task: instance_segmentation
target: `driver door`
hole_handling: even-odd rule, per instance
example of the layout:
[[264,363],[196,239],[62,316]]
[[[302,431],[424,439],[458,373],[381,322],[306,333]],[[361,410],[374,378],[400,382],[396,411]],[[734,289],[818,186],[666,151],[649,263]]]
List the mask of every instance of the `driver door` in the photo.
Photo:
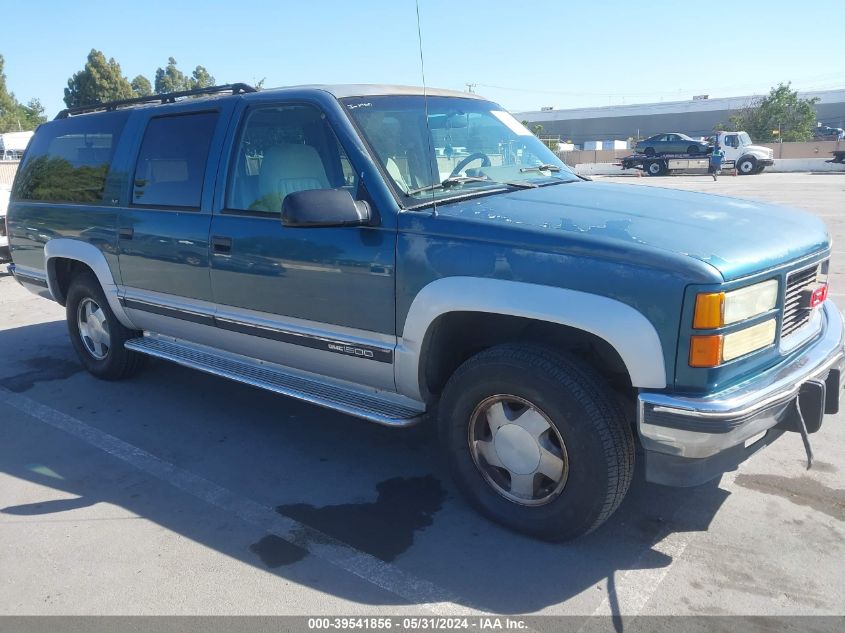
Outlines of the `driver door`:
[[229,162],[224,206],[214,212],[211,228],[211,280],[218,321],[222,331],[216,345],[238,353],[292,367],[383,388],[394,389],[392,355],[395,342],[395,227],[383,225],[365,226],[293,228],[281,225],[281,204],[287,194],[308,189],[346,188],[357,200],[367,196],[359,191],[357,174],[323,113],[316,106],[296,102],[251,106],[244,111]]

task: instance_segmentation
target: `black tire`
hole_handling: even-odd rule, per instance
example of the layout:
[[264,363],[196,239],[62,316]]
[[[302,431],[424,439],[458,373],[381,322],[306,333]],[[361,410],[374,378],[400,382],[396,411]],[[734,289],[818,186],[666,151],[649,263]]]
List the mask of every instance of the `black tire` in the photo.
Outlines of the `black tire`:
[[[628,490],[633,475],[635,446],[631,427],[615,395],[593,368],[571,356],[533,345],[507,344],[488,349],[471,358],[458,368],[446,385],[440,403],[438,425],[441,445],[457,487],[482,514],[513,530],[549,541],[568,540],[590,532],[603,523],[618,507]],[[471,420],[479,405],[497,394],[510,394],[537,407],[554,426],[565,447],[568,469],[564,485],[540,505],[524,505],[506,498],[488,479],[474,460],[470,445]]]
[[[129,339],[141,336],[141,333],[127,328],[120,323],[110,308],[105,295],[95,276],[91,273],[82,273],[75,276],[71,282],[66,299],[66,317],[69,335],[74,348],[82,364],[88,372],[100,379],[109,380],[118,380],[130,377],[138,372],[142,367],[146,357],[135,352],[125,349],[124,343]],[[100,308],[107,324],[109,344],[104,350],[104,358],[97,358],[84,340],[79,328],[80,314],[80,304],[90,301]]]
[[667,170],[663,161],[655,160],[656,161],[647,162],[644,167],[647,174],[653,177],[664,175]]
[[653,147],[648,147],[644,150],[644,154],[647,156],[653,156],[655,155],[655,151]]
[[700,149],[699,146],[695,145],[690,145],[687,149],[687,153],[691,155],[696,155],[700,153]]
[[736,164],[736,167],[738,175],[753,175],[757,168],[757,160],[752,156],[742,157]]
[[766,166],[764,165],[758,165],[753,173],[756,175],[762,173],[765,169]]

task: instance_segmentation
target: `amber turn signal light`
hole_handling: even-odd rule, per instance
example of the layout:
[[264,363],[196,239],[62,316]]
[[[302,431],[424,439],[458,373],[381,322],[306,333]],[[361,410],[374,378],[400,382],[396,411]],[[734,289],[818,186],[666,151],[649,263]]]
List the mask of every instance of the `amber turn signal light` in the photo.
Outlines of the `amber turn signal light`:
[[693,327],[697,329],[713,329],[723,326],[723,310],[725,293],[701,293],[696,296]]
[[719,335],[709,335],[705,336],[691,336],[689,364],[692,367],[717,367],[722,361],[722,356],[723,336]]

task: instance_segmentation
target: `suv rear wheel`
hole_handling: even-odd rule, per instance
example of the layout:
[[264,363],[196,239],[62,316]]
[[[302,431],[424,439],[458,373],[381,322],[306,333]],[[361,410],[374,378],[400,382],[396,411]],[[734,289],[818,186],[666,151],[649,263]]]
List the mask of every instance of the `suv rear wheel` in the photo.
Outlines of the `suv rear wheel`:
[[96,377],[108,380],[116,380],[129,377],[138,372],[142,366],[145,357],[124,348],[124,342],[141,334],[128,329],[119,322],[110,308],[104,293],[96,278],[91,273],[81,273],[73,279],[67,294],[66,309],[66,316],[70,338],[77,354],[84,367]]
[[630,427],[616,398],[603,379],[589,366],[572,357],[539,346],[510,344],[491,348],[467,360],[453,375],[444,390],[439,413],[440,440],[457,487],[480,512],[507,527],[546,540],[567,540],[590,532],[603,523],[621,503],[631,482],[634,464],[634,441]]

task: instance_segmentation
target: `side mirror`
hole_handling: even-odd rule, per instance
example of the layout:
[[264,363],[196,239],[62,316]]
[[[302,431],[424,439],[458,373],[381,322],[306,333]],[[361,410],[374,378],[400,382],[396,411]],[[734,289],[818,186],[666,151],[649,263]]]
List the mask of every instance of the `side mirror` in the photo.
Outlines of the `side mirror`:
[[362,201],[355,201],[350,193],[344,189],[314,189],[300,191],[289,194],[283,199],[281,221],[284,226],[305,228],[310,227],[330,227],[367,225],[372,220],[369,205]]

